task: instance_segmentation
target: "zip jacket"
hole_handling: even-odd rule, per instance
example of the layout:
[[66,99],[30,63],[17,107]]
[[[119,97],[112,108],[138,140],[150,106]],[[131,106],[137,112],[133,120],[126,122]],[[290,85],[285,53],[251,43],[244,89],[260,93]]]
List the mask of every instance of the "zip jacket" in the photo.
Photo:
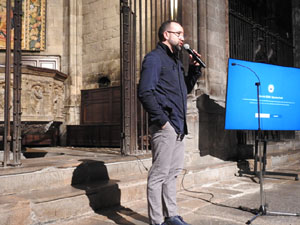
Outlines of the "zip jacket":
[[187,94],[191,92],[197,80],[201,75],[201,70],[200,66],[190,65],[187,76],[186,77],[182,62],[178,59],[177,55],[172,53],[168,47],[159,41],[156,48],[145,56],[142,65],[141,72],[141,76],[138,89],[138,96],[144,108],[149,114],[149,125],[156,124],[161,127],[168,122],[173,126],[177,134],[187,134],[186,112],[187,110]]

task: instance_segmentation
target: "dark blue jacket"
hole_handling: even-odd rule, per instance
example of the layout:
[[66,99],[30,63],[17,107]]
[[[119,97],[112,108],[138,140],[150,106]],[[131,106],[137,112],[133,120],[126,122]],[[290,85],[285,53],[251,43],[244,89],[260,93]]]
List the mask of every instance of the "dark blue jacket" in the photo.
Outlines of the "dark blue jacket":
[[142,66],[138,92],[138,96],[144,108],[149,114],[150,125],[154,123],[162,127],[168,120],[178,134],[187,134],[186,116],[187,104],[187,94],[191,92],[197,80],[201,74],[200,66],[196,66],[190,65],[187,77],[185,74],[182,62],[171,52],[167,46],[159,42],[156,48],[145,56]]

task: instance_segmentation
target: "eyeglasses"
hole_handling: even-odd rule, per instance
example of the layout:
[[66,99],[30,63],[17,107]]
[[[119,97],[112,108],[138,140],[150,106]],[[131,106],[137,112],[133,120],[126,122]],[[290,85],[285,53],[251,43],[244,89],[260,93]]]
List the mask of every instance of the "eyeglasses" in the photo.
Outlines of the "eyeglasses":
[[166,31],[169,33],[171,33],[176,34],[174,35],[181,39],[184,39],[184,35],[182,35],[182,32]]

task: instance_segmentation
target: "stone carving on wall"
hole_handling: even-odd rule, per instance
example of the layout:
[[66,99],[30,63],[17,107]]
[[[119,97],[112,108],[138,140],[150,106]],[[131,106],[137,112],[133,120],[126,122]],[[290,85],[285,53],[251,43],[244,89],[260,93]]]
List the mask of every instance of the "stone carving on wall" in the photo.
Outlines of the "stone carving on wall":
[[2,82],[1,80],[0,85],[0,110],[3,111],[4,109],[4,98],[5,88],[4,90],[5,86],[5,82]]
[[[4,77],[2,78],[0,74],[0,116],[1,115],[2,115],[1,113],[3,113],[5,105],[4,106],[4,102],[5,86],[5,82]],[[11,88],[13,84],[11,80]],[[12,92],[11,95],[12,97]]]
[[[27,66],[22,68],[22,90],[21,99],[22,115],[21,120],[24,121],[41,121],[39,122],[53,121],[64,122],[64,94],[65,92],[64,81],[68,76],[56,70],[35,67]],[[1,90],[0,107],[0,121],[3,121],[4,109],[4,89],[4,72],[0,71],[0,86]],[[12,89],[12,82],[11,87]]]
[[54,97],[52,101],[53,109],[53,113],[56,118],[60,118],[63,119],[64,105],[64,86],[62,84],[56,83],[54,85],[53,91]]
[[29,103],[30,111],[31,114],[41,115],[44,114],[43,105],[44,107],[43,100],[44,100],[43,98],[44,86],[38,83],[37,84],[33,84],[31,88],[30,101]]

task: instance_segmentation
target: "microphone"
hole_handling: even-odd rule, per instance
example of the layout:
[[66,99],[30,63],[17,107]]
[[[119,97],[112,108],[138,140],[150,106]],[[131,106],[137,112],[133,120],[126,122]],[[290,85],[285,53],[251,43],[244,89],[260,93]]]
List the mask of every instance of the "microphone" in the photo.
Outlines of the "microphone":
[[205,64],[198,55],[197,56],[191,48],[190,48],[189,44],[184,44],[183,46],[186,51],[193,56],[193,59],[199,63],[203,68],[206,68],[206,65]]
[[254,71],[250,68],[241,64],[233,63],[230,64],[233,66],[240,66],[246,68],[252,72],[254,73],[254,74],[257,78],[259,82],[258,81],[257,85],[260,85],[260,79],[258,75],[257,75],[255,71]]
[[249,67],[241,64],[235,63],[231,63],[232,66],[240,66],[245,68],[249,70],[254,73],[254,74],[258,80],[259,81],[255,83],[255,84],[257,88],[257,101],[258,111],[257,109],[258,115],[258,128],[259,132],[261,129],[261,125],[260,127],[261,121],[260,123],[261,118],[260,109],[259,92],[259,87],[261,83],[260,80],[259,76],[256,73],[256,72]]

